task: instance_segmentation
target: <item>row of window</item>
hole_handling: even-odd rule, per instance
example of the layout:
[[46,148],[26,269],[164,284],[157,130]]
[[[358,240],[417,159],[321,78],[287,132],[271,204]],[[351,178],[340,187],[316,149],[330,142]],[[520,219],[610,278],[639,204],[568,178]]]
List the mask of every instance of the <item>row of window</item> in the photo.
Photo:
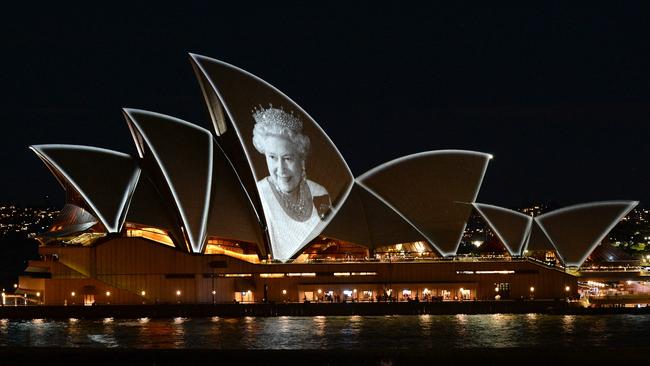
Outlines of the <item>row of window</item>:
[[[295,277],[301,277],[332,276],[337,277],[360,276],[376,276],[378,272],[291,272],[287,273],[259,273],[260,278],[272,278]],[[250,273],[232,273],[220,274],[204,273],[201,275],[205,278],[221,277],[226,278],[249,278],[254,275]],[[175,273],[171,274],[166,274],[164,278],[171,279],[191,279],[195,278],[195,274],[191,273]]]

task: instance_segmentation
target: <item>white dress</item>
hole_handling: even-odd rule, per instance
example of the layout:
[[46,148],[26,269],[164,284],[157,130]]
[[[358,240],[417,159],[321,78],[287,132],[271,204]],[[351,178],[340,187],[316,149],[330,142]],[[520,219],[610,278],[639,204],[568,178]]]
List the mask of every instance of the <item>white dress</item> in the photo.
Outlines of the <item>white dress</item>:
[[[273,258],[284,261],[291,258],[301,247],[303,243],[322,220],[319,218],[317,208],[313,207],[310,217],[303,222],[296,221],[287,215],[282,207],[275,197],[267,177],[257,182],[257,187],[261,198],[262,204],[268,227],[272,248]],[[313,181],[307,180],[307,183],[312,196],[328,195],[326,189]]]

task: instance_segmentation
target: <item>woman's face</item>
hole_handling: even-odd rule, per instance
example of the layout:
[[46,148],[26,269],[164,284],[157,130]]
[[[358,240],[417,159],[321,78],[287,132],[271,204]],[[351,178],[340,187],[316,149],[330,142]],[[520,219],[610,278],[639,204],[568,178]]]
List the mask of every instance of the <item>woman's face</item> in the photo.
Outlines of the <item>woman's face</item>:
[[293,192],[298,186],[301,180],[303,165],[303,161],[298,153],[294,144],[285,138],[277,136],[268,136],[265,145],[265,155],[270,177],[278,189],[285,193]]

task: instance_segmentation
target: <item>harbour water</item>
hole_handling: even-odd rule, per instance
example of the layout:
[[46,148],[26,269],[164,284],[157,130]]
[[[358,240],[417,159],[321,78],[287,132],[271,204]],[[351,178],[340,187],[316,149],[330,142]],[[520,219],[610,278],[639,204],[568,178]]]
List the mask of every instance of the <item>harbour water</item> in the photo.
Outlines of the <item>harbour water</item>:
[[239,349],[260,350],[332,350],[336,349],[357,350],[381,349],[388,350],[431,350],[432,354],[453,350],[491,348],[587,348],[646,347],[650,333],[650,315],[634,315],[626,314],[604,315],[493,314],[475,315],[350,316],[282,317],[202,318],[155,318],[125,319],[109,318],[94,320],[75,319],[59,320],[36,319],[30,320],[16,320],[0,319],[0,348],[41,347],[87,348],[96,349],[198,349],[233,350]]

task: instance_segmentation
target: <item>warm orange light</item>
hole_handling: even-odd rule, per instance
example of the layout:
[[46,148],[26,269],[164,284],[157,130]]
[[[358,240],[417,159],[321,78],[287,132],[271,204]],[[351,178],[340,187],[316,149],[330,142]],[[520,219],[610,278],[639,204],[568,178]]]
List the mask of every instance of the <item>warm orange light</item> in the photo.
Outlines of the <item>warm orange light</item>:
[[534,292],[535,291],[535,287],[531,286],[530,288],[530,292]]
[[111,294],[111,292],[110,291],[106,291],[106,295],[108,298]]
[[205,254],[221,254],[225,255],[245,261],[251,263],[259,263],[259,257],[255,254],[245,254],[236,252],[223,247],[219,245],[208,243],[205,250]]
[[141,290],[141,296],[143,296],[143,298],[146,294],[147,293],[143,290],[142,292]]
[[174,247],[174,243],[165,231],[156,228],[146,227],[144,228],[135,228],[127,230],[127,236],[132,237],[140,237],[154,241],[161,244],[169,246]]
[[177,290],[176,293],[177,296],[180,296],[181,295],[181,291],[179,290]]
[[566,286],[565,289],[566,292],[569,292],[570,290],[570,286]]
[[71,293],[72,298],[73,297],[77,296],[76,295],[76,294],[73,290]]
[[282,292],[283,295],[286,295],[287,293],[286,289],[283,289]]

